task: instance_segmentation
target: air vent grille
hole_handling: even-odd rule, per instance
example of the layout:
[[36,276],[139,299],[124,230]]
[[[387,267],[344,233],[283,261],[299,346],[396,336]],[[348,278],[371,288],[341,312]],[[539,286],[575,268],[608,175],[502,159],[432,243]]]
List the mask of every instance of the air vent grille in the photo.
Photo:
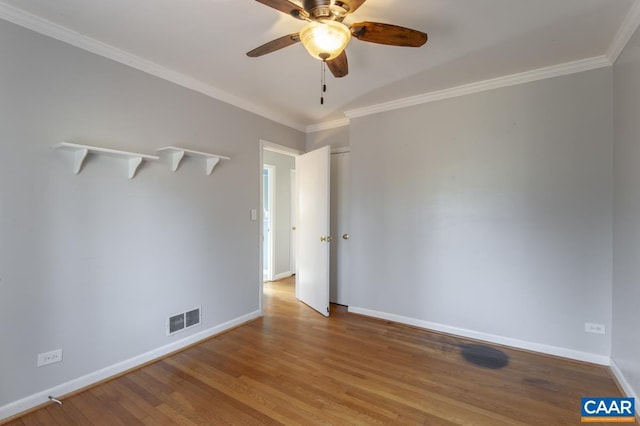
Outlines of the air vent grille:
[[167,318],[166,328],[168,336],[200,324],[201,320],[201,308],[197,307],[188,311],[171,316]]
[[198,308],[193,310],[192,310],[185,313],[186,321],[186,327],[190,327],[196,325],[200,323],[200,309]]
[[184,314],[179,314],[169,318],[169,334],[172,334],[181,330],[185,328]]

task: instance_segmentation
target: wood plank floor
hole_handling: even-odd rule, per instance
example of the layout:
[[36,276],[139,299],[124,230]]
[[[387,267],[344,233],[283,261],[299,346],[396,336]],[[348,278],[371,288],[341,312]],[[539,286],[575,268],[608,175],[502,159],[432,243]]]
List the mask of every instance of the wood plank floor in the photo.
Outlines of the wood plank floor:
[[[580,397],[585,396],[621,396],[607,368],[495,346],[496,354],[483,344],[479,352],[473,350],[479,343],[347,313],[344,307],[332,306],[332,315],[328,320],[295,300],[293,279],[265,284],[264,317],[160,361],[65,399],[62,406],[52,404],[8,423],[12,425],[96,425],[228,424],[251,425],[292,424],[355,424],[440,425],[457,424],[490,425],[574,425],[580,423]],[[471,349],[470,360],[476,355],[485,355],[483,367],[466,361],[461,351]]]

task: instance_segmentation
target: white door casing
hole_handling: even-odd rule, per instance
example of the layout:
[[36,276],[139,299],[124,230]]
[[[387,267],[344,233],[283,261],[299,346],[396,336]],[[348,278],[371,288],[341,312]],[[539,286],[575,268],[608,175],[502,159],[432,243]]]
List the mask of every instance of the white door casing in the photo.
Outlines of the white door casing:
[[265,164],[263,166],[263,201],[262,205],[263,211],[263,278],[264,281],[272,281],[274,278],[274,262],[275,242],[274,238],[275,232],[275,217],[276,213],[275,202],[275,174],[276,170],[274,166]]
[[296,272],[296,253],[297,251],[296,245],[297,211],[297,195],[296,172],[294,168],[290,172],[290,270],[293,274]]
[[350,182],[350,152],[344,152],[332,153],[331,158],[331,234],[333,238],[331,249],[330,300],[333,304],[348,305],[348,282],[350,262],[349,255],[349,220],[350,198],[349,194]]

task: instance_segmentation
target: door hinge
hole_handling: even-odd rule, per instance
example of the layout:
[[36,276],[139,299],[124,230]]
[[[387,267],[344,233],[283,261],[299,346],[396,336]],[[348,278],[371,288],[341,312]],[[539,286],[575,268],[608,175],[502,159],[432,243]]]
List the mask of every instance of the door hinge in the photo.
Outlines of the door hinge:
[[325,308],[327,309],[327,313],[330,313],[330,311],[329,307]]

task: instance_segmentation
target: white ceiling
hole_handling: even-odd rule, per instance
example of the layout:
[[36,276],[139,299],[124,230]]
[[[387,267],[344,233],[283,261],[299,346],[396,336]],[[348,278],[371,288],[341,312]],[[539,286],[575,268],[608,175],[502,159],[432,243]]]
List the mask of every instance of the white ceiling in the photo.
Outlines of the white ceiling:
[[328,87],[324,105],[320,105],[320,62],[309,56],[300,44],[257,58],[247,58],[246,52],[270,40],[299,30],[303,23],[253,0],[0,0],[1,17],[163,77],[302,130],[311,125],[344,118],[344,111],[351,110],[476,82],[590,58],[614,59],[616,45],[638,18],[638,0],[369,0],[345,22],[373,21],[395,24],[427,32],[430,40],[421,48],[391,47],[352,40],[348,47],[349,76],[336,80],[327,71]]

